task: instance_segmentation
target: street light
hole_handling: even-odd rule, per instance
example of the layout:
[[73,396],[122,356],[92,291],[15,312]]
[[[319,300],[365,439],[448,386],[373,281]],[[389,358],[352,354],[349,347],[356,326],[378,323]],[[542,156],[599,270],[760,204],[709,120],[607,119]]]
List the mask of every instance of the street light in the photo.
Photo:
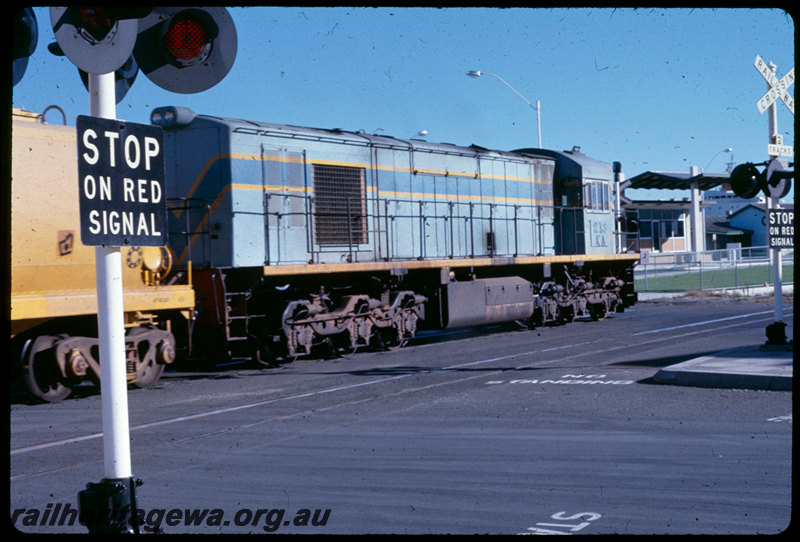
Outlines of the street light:
[[[733,152],[732,146],[727,148],[723,149],[716,153],[702,171],[705,171],[718,155],[724,152],[731,153]],[[731,163],[731,164],[728,169],[728,173],[730,173],[733,160],[732,158]]]
[[483,75],[489,75],[498,79],[527,103],[532,108],[537,112],[538,143],[538,147],[542,149],[541,133],[540,103],[538,99],[535,106],[523,96],[500,76],[496,74],[487,72],[483,72],[476,70],[471,70],[466,72],[466,75],[473,78],[477,78]]

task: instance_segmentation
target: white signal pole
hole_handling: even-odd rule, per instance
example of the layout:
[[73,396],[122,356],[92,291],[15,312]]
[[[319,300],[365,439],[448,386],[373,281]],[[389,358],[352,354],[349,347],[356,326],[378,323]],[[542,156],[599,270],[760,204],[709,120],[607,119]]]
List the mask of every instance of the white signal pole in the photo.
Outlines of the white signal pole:
[[[131,471],[127,390],[127,379],[125,359],[125,339],[121,255],[119,247],[95,246],[96,267],[99,351],[101,370],[101,388],[105,473],[106,479],[123,479],[132,477]],[[99,75],[89,73],[90,115],[97,118],[116,119],[115,77],[113,72]]]

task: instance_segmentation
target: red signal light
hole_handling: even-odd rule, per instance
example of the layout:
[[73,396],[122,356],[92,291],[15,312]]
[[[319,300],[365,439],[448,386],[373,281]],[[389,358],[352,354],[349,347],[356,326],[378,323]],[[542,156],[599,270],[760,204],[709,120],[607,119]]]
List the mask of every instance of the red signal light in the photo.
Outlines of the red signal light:
[[178,14],[171,19],[163,36],[163,45],[166,52],[177,65],[185,67],[202,62],[209,56],[212,42],[218,33],[216,26],[213,21],[203,13],[191,9]]
[[201,55],[208,41],[206,37],[205,29],[195,21],[190,19],[173,20],[165,36],[165,47],[172,57],[180,61],[192,60]]

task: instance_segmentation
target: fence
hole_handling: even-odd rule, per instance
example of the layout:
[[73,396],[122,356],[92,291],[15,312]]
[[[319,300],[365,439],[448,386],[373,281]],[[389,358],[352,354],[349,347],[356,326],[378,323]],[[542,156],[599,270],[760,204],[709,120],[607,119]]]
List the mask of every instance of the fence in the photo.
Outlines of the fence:
[[[661,253],[643,252],[640,263],[635,269],[635,283],[637,291],[656,291],[663,292],[768,286],[774,284],[774,276],[772,255],[768,247],[747,247],[703,252]],[[794,257],[793,249],[781,249],[782,283],[793,283]]]

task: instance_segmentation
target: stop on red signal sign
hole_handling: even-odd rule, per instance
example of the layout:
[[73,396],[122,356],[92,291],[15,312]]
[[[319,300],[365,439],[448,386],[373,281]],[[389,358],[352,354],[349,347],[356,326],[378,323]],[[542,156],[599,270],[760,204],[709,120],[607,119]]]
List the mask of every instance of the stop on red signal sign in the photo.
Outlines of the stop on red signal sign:
[[79,116],[76,122],[78,142],[79,203],[82,244],[89,246],[165,246],[167,242],[167,204],[164,178],[163,137],[161,129],[155,126],[130,123],[118,120]]
[[783,248],[794,248],[794,208],[791,209],[768,209],[767,222],[767,230],[768,244],[770,248],[778,249]]

